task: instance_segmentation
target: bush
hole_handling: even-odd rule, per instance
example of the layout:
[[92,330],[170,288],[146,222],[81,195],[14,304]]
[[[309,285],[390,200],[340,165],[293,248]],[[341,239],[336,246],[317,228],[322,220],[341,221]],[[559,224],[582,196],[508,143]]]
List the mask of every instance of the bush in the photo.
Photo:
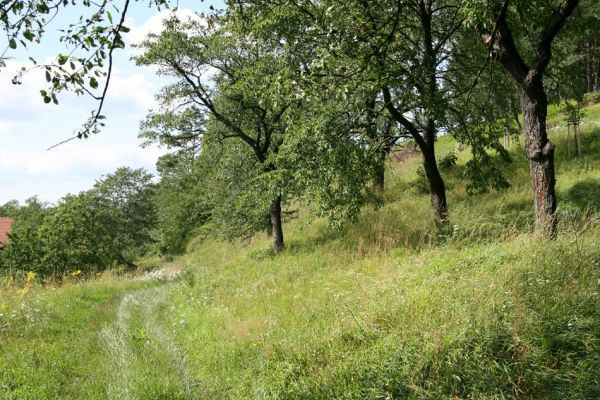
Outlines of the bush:
[[443,170],[446,170],[451,168],[457,164],[457,162],[458,158],[454,152],[450,152],[444,156],[438,163],[439,168]]

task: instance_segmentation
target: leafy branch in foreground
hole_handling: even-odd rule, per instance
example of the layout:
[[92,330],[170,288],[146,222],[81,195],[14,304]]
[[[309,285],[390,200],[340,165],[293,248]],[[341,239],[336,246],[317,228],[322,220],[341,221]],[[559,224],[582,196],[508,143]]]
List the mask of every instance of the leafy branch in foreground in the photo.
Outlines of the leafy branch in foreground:
[[[53,1],[33,0],[1,0],[0,5],[0,27],[6,38],[6,45],[0,56],[0,68],[5,67],[9,54],[20,47],[26,49],[32,44],[42,44],[46,39],[47,29],[58,15],[68,12],[68,8],[76,8],[89,11],[81,14],[78,20],[59,30],[59,42],[65,45],[67,52],[57,54],[53,62],[40,64],[34,57],[28,57],[33,66],[21,68],[13,79],[13,84],[21,84],[26,74],[32,71],[42,70],[48,86],[39,92],[45,104],[59,102],[57,94],[64,91],[71,91],[78,95],[87,95],[96,101],[97,105],[86,122],[78,130],[74,136],[58,144],[53,147],[77,138],[86,138],[92,134],[98,133],[103,126],[105,117],[102,113],[113,71],[114,51],[125,47],[123,35],[131,30],[124,24],[132,0],[124,0],[120,8],[111,4],[109,0],[97,2],[86,0],[79,1],[57,0]],[[159,9],[169,5],[169,0],[148,0],[149,6]]]

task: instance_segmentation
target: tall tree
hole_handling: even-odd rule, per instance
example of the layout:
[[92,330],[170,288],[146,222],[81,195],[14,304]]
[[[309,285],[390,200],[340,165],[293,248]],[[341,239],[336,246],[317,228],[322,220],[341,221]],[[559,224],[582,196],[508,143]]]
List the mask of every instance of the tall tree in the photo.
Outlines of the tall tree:
[[[557,221],[556,210],[554,155],[555,145],[549,140],[546,129],[546,121],[548,101],[544,85],[544,75],[552,57],[552,44],[580,0],[563,0],[556,2],[537,1],[505,0],[501,2],[493,2],[482,10],[485,17],[485,23],[479,23],[476,27],[479,34],[488,47],[491,56],[501,64],[511,77],[519,94],[525,130],[525,151],[530,167],[534,205],[536,231],[545,236],[552,237],[556,234]],[[482,5],[478,2],[472,7],[481,11]],[[532,22],[526,26],[520,21]]]
[[114,259],[118,262],[134,268],[134,259],[143,253],[145,246],[153,241],[152,232],[156,224],[156,212],[153,200],[155,192],[155,186],[152,181],[153,176],[143,169],[133,169],[126,167],[120,167],[113,173],[103,176],[97,180],[91,192],[108,217],[106,221],[108,231],[112,240],[111,247]]
[[[462,22],[459,5],[455,2],[442,0],[381,1],[375,2],[330,0],[318,2],[292,0],[273,4],[257,1],[243,2],[230,1],[230,9],[237,9],[244,19],[255,20],[254,27],[271,30],[276,29],[291,43],[304,42],[304,48],[312,45],[315,49],[306,61],[308,73],[319,83],[324,75],[339,84],[327,86],[327,92],[339,91],[348,95],[355,95],[359,86],[367,93],[376,93],[376,103],[384,106],[390,118],[418,144],[423,156],[423,164],[429,184],[434,219],[439,226],[447,225],[448,215],[445,185],[437,166],[435,151],[436,136],[446,127],[446,105],[453,91],[445,83],[448,61],[451,56],[453,39]],[[362,112],[368,114],[374,110],[364,99]],[[291,15],[304,22],[304,26],[294,21]]]
[[211,212],[208,196],[209,187],[205,186],[206,180],[203,174],[205,169],[199,167],[199,162],[196,156],[185,150],[162,156],[157,162],[157,170],[161,181],[157,185],[154,200],[157,216],[157,237],[159,249],[162,254],[176,254],[184,251],[189,240],[194,232],[202,227],[210,220]]
[[58,278],[63,274],[76,271],[89,272],[106,269],[116,261],[120,264],[121,260],[116,260],[113,243],[116,239],[111,232],[115,220],[110,218],[110,210],[102,206],[99,198],[91,192],[83,192],[77,195],[68,195],[62,198],[59,203],[45,219],[38,230],[43,245],[38,248],[34,254],[41,262],[42,268],[31,270],[44,275],[52,275]]
[[[176,114],[186,113],[194,118],[210,118],[212,125],[212,141],[236,141],[248,147],[264,177],[272,177],[270,189],[271,200],[265,215],[269,214],[272,228],[274,253],[280,253],[284,247],[282,220],[282,202],[284,198],[284,182],[277,177],[279,168],[277,157],[287,131],[286,114],[295,101],[275,79],[287,71],[292,74],[287,57],[281,57],[275,49],[266,46],[248,36],[238,35],[227,30],[225,21],[215,16],[209,22],[209,26],[193,21],[185,23],[175,20],[168,21],[164,32],[159,36],[153,36],[143,43],[145,53],[136,59],[139,64],[159,66],[160,73],[175,77],[177,82],[165,88],[161,95],[164,109]],[[204,132],[187,131],[193,136],[202,136]]]

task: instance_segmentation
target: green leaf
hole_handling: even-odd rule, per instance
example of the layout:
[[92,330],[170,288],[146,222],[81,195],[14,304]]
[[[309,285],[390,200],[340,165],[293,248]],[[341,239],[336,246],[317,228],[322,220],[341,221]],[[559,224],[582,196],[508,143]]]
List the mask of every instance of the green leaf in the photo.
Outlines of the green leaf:
[[17,43],[15,39],[13,38],[11,38],[9,42],[9,47],[12,49],[16,49],[17,47]]
[[26,30],[23,34],[24,37],[31,42],[35,37],[35,36],[32,31]]
[[41,13],[45,14],[49,12],[49,7],[44,3],[46,2],[39,2],[36,7],[36,10],[40,13]]
[[97,78],[91,77],[89,83],[92,88],[96,89],[98,86],[98,81],[95,79]]

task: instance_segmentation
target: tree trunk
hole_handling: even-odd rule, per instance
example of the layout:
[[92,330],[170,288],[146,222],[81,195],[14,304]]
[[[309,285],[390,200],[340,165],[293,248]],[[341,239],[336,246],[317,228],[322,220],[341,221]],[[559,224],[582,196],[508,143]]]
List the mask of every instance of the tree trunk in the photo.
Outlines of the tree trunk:
[[580,136],[579,125],[577,124],[573,126],[574,132],[575,141],[576,147],[576,151],[577,157],[580,157],[581,155],[581,145]]
[[[383,194],[385,187],[385,175],[386,163],[392,150],[395,140],[394,141],[390,141],[386,144],[378,151],[377,156],[377,163],[375,169],[374,187],[377,193]],[[389,128],[386,133],[389,134]]]
[[445,227],[448,223],[448,211],[446,198],[445,185],[438,168],[433,144],[428,144],[421,149],[423,153],[423,164],[429,184],[431,196],[432,207],[436,224],[439,227]]
[[557,220],[556,211],[556,204],[554,158],[555,146],[548,140],[546,128],[547,100],[541,78],[535,82],[531,82],[528,88],[520,88],[521,105],[524,117],[525,133],[525,146],[526,156],[529,160],[532,184],[535,216],[535,231],[547,237],[554,237],[556,233]]
[[384,156],[380,156],[375,167],[374,187],[376,192],[379,194],[383,194],[385,186],[385,162],[386,158]]
[[568,124],[567,127],[567,150],[568,160],[572,159],[571,158],[571,125]]
[[281,196],[279,196],[275,199],[274,199],[270,207],[270,217],[272,228],[273,243],[274,247],[274,252],[276,255],[282,252],[284,248],[284,240],[282,227],[281,210]]

